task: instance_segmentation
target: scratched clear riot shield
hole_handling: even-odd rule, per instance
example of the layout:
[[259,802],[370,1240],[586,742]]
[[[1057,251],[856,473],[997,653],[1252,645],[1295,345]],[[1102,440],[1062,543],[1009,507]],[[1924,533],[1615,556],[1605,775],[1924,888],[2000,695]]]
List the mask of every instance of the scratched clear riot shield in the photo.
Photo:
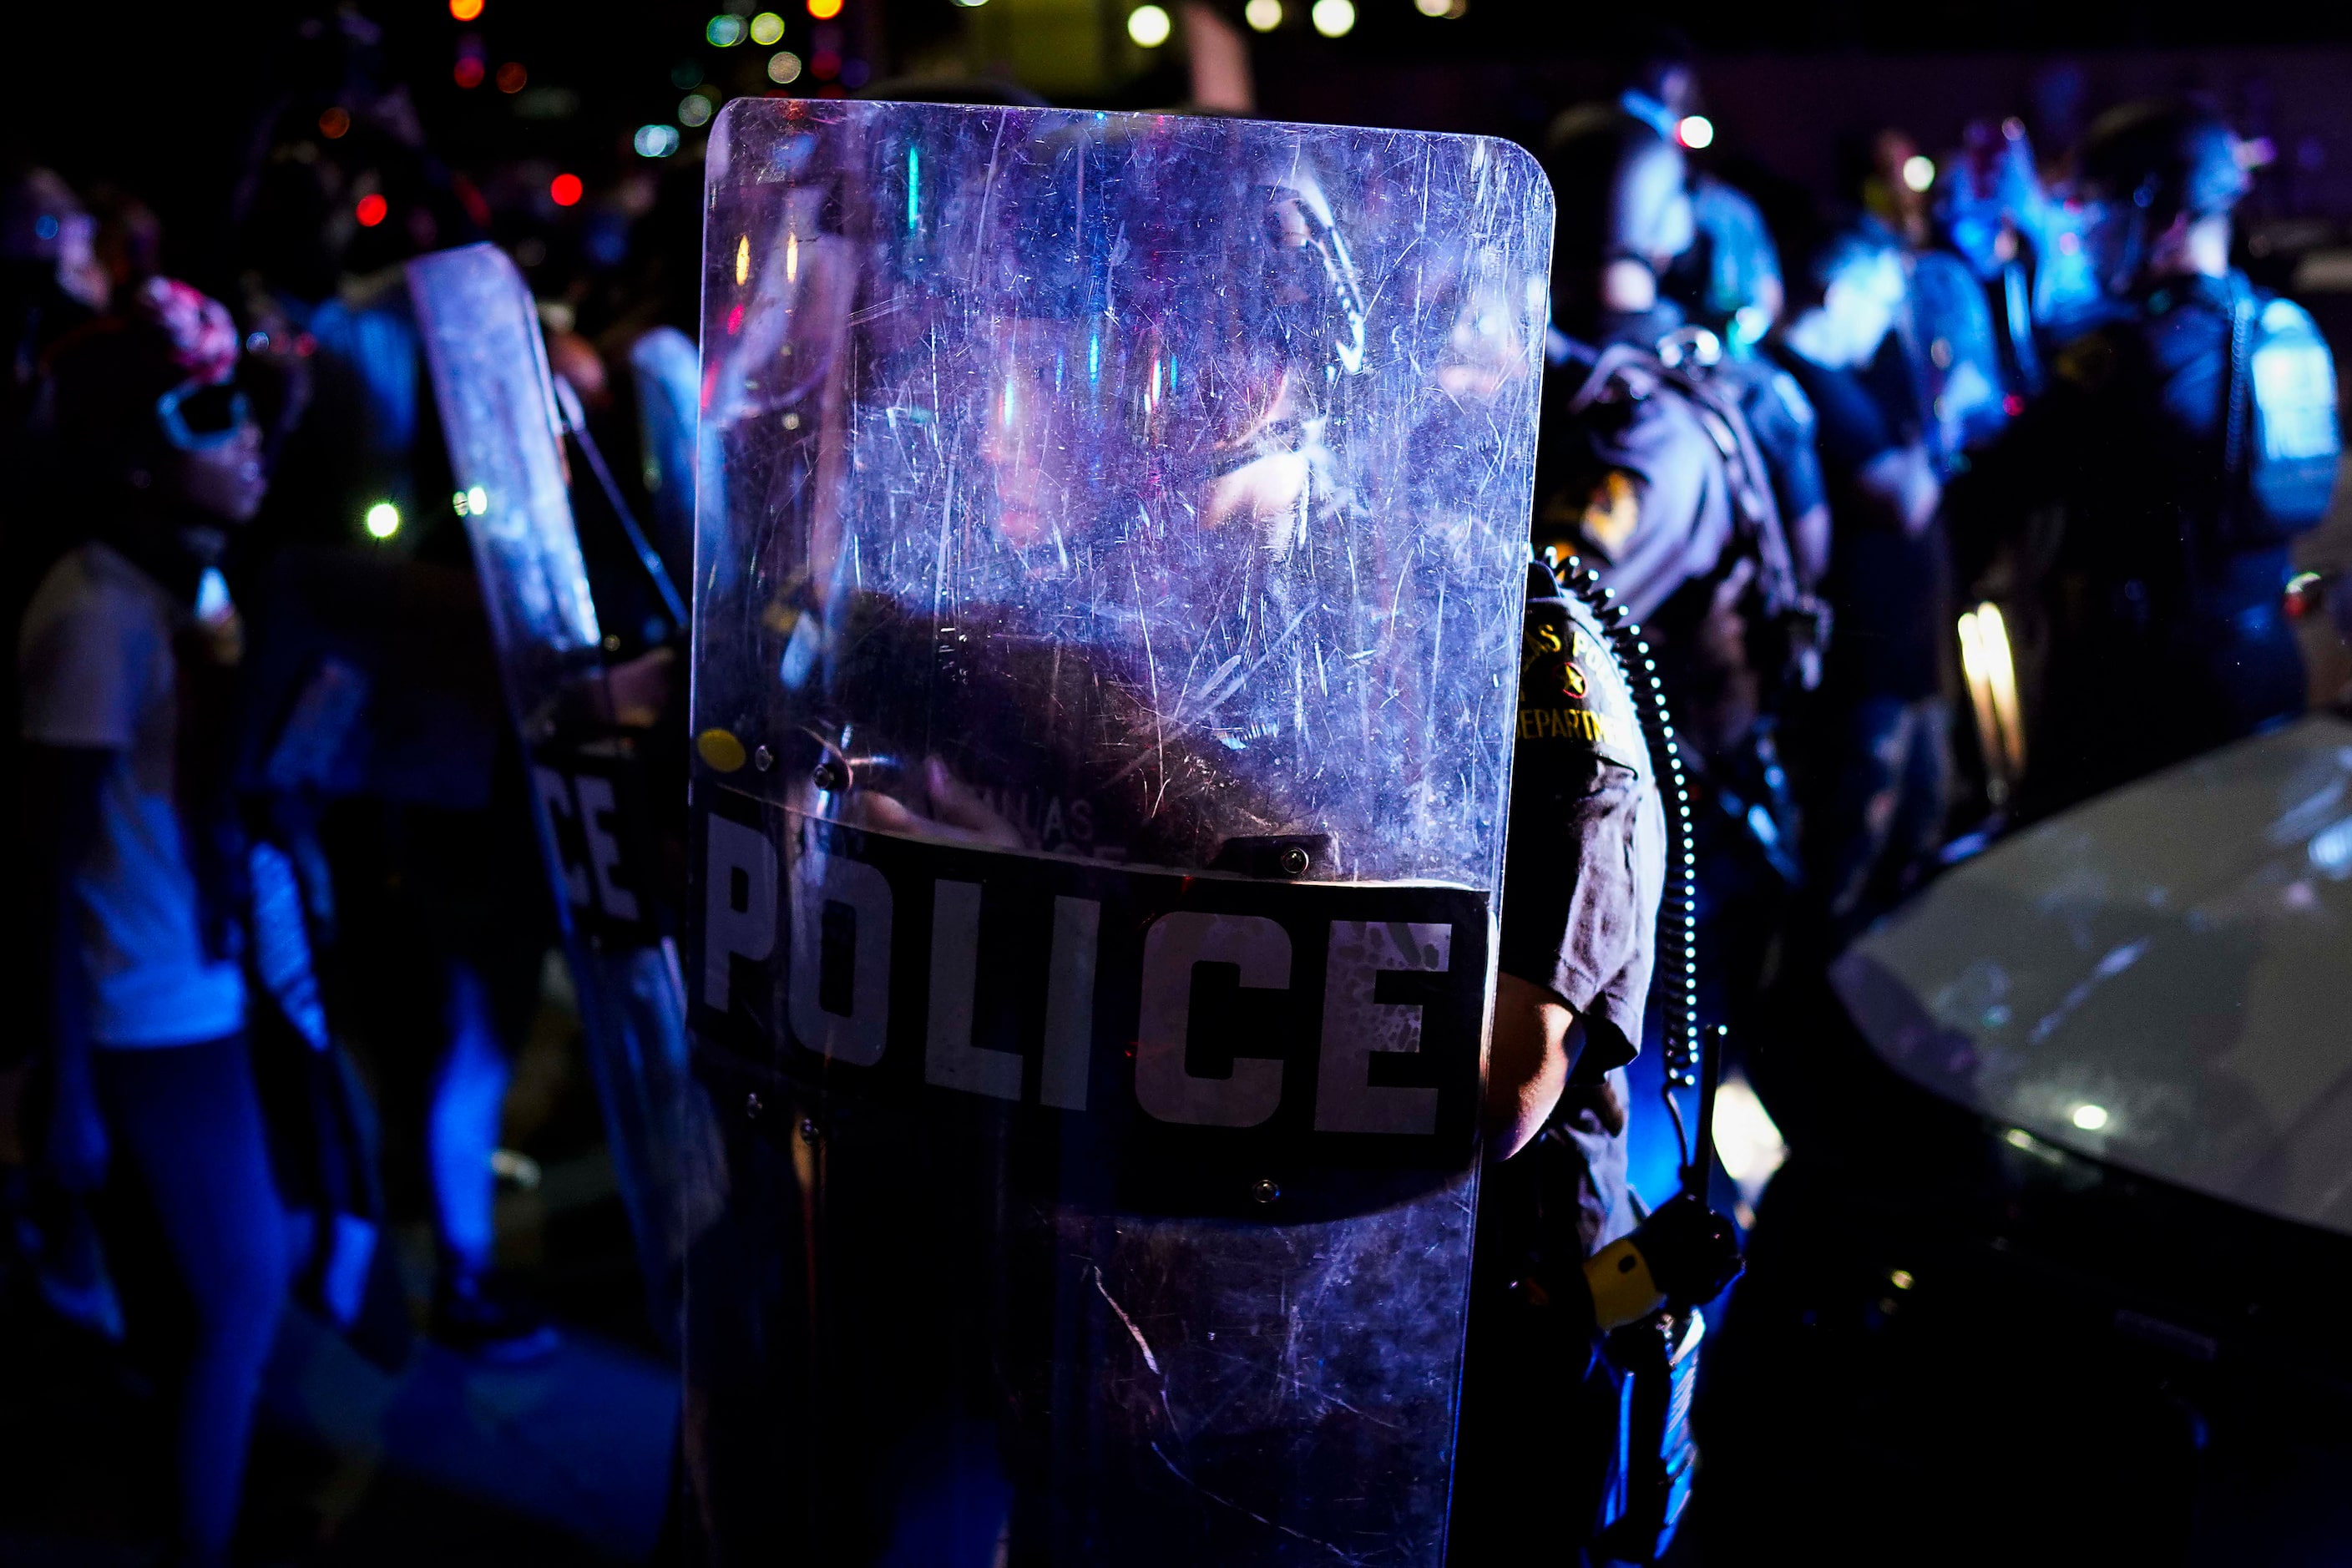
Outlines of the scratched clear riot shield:
[[743,99],[721,116],[709,155],[695,629],[690,1017],[727,1149],[728,1210],[689,1258],[688,1458],[708,1557],[731,1563],[1436,1563],[1442,1556],[1466,1297],[1552,215],[1549,187],[1523,151],[1481,139],[1170,116]]
[[656,668],[609,668],[571,504],[559,407],[531,297],[516,267],[495,246],[477,245],[425,256],[407,264],[409,282],[457,488],[452,502],[466,521],[509,700],[534,784],[534,814],[555,897],[621,1192],[635,1235],[656,1333],[676,1336],[688,1235],[714,1211],[715,1133],[707,1102],[688,1069],[682,984],[677,966],[676,892],[663,889],[658,768],[648,769],[660,682]]

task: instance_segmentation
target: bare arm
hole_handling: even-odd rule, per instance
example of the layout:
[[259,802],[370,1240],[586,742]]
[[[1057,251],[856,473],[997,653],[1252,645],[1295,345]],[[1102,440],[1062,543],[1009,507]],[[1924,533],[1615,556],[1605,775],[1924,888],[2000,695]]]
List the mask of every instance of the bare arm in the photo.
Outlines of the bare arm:
[[1567,1043],[1577,1015],[1550,990],[1507,973],[1499,974],[1485,1106],[1486,1133],[1492,1159],[1507,1159],[1531,1141],[1557,1104],[1574,1062]]

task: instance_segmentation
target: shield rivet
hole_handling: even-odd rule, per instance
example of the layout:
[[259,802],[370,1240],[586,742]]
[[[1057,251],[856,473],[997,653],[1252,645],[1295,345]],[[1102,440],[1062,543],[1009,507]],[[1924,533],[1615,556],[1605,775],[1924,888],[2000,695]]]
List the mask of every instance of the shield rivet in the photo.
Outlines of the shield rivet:
[[1303,875],[1309,868],[1311,860],[1308,851],[1301,846],[1292,845],[1282,850],[1278,858],[1278,868],[1284,876],[1294,878]]
[[747,1095],[745,1105],[745,1114],[748,1119],[757,1120],[764,1109],[762,1100],[759,1093],[753,1092]]
[[756,747],[753,755],[753,764],[757,770],[763,773],[772,769],[774,763],[773,755],[768,747],[762,744]]
[[827,794],[841,793],[847,788],[849,782],[846,768],[835,759],[828,757],[812,770],[811,780],[817,789]]
[[1260,1178],[1252,1184],[1251,1195],[1259,1204],[1271,1204],[1280,1197],[1280,1189],[1277,1184],[1270,1178]]

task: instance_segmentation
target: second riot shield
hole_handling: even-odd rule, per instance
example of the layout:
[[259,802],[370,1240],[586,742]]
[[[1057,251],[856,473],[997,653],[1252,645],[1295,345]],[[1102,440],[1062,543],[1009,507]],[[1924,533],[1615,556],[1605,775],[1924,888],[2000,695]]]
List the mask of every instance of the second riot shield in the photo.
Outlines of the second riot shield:
[[709,144],[695,632],[690,1017],[727,1145],[728,1211],[689,1258],[688,1448],[700,1529],[713,1562],[1436,1564],[1443,1552],[1469,1270],[1552,214],[1549,187],[1524,152],[1480,138],[1045,110],[745,99],[729,106]]
[[457,487],[452,504],[466,521],[501,670],[532,784],[533,815],[551,879],[621,1192],[635,1236],[656,1334],[675,1338],[688,1230],[707,1209],[697,1149],[709,1142],[709,1112],[688,1071],[684,1002],[676,960],[676,894],[663,889],[658,790],[646,765],[659,709],[639,693],[658,687],[657,671],[610,669],[570,501],[558,405],[530,294],[512,262],[492,245],[478,245],[423,257],[408,264],[409,280]]

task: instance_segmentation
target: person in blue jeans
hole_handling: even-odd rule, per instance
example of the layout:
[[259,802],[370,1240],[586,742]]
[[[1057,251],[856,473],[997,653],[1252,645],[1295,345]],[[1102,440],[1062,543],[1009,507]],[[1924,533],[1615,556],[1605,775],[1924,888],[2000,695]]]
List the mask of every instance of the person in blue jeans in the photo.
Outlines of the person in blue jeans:
[[170,1562],[201,1565],[225,1562],[236,1518],[258,1385],[290,1279],[289,1224],[274,1183],[246,1036],[247,997],[214,788],[240,632],[217,562],[231,529],[252,517],[265,492],[260,431],[236,383],[240,339],[226,309],[185,285],[160,278],[144,284],[124,310],[61,342],[52,359],[48,435],[78,479],[85,536],[46,573],[22,620],[18,642],[26,838],[24,925],[43,949],[41,1011],[50,1088],[44,1154],[55,1180],[102,1201],[111,1264],[128,1282],[129,1330],[170,1365],[174,1494]]

